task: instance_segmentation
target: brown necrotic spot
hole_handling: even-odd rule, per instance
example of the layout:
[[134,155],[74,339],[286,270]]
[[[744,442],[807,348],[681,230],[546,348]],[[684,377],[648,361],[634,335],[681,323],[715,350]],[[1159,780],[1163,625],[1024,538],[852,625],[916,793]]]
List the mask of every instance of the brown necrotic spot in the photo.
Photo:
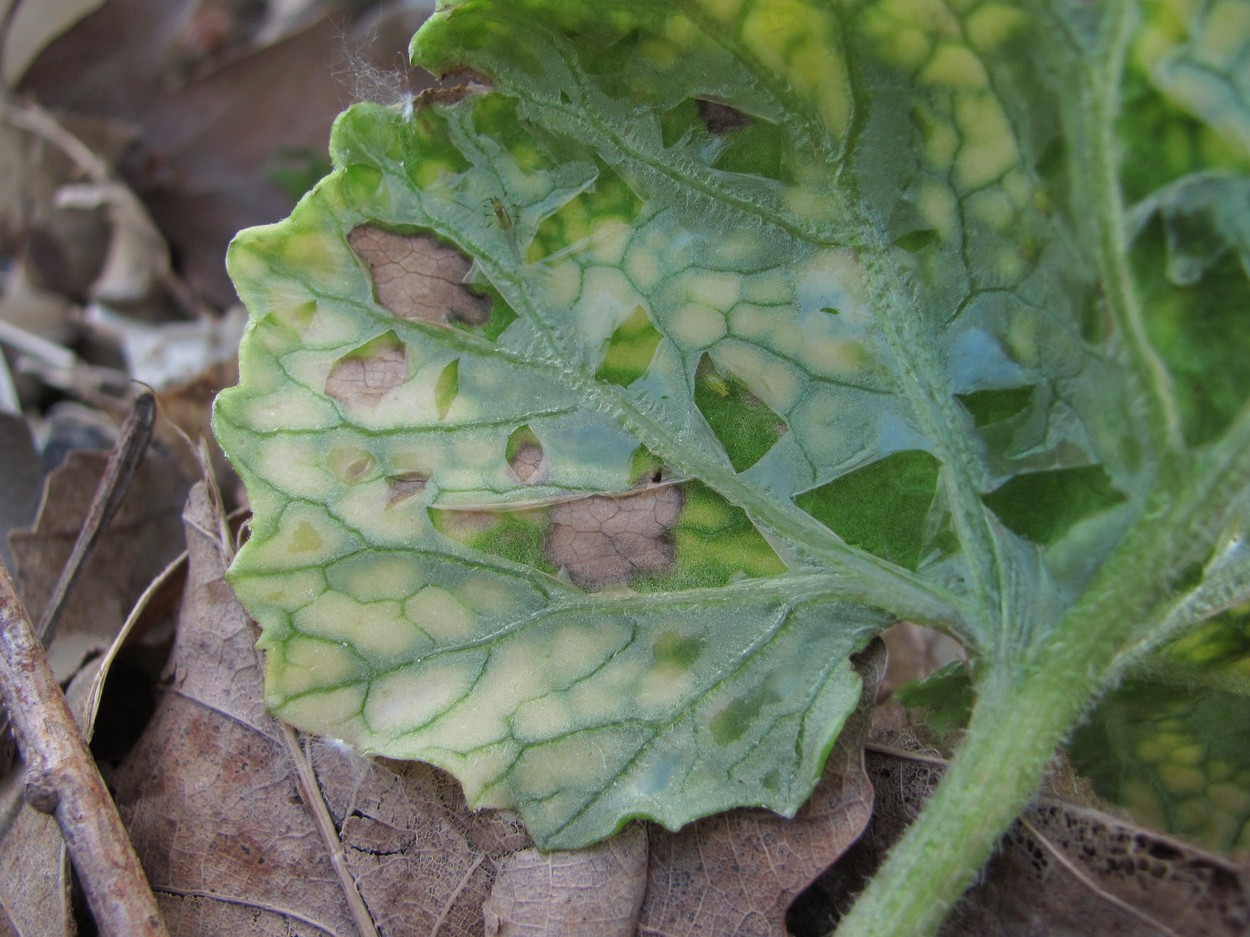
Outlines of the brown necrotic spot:
[[386,479],[389,492],[387,507],[390,508],[400,506],[423,492],[428,482],[428,475],[418,472],[408,472],[390,476]]
[[536,433],[527,425],[523,425],[510,434],[505,450],[506,459],[513,475],[523,484],[536,484],[546,480],[548,472],[542,444]]
[[327,376],[324,389],[327,395],[342,402],[360,404],[372,407],[391,389],[407,380],[408,376],[407,348],[394,332],[388,332],[353,350],[335,362]]
[[628,582],[639,574],[664,572],[674,564],[675,546],[671,532],[681,513],[684,499],[680,489],[670,484],[614,496],[596,495],[560,503],[552,508],[546,539],[546,552],[551,562],[566,571],[574,584],[586,589],[599,589],[615,583]]
[[377,302],[393,314],[402,318],[429,323],[446,324],[454,321],[475,326],[484,324],[489,318],[490,300],[467,289],[464,281],[471,267],[471,261],[458,250],[424,235],[399,233],[373,225],[361,225],[349,232],[348,241],[354,253],[369,266]]

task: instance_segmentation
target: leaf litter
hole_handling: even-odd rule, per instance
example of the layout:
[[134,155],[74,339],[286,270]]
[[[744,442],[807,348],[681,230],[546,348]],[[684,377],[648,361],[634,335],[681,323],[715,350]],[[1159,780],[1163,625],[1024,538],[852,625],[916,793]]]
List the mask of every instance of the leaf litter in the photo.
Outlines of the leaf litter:
[[[857,836],[871,809],[871,794],[862,775],[846,767],[861,756],[853,746],[836,748],[829,771],[840,772],[792,822],[763,811],[741,810],[694,823],[676,834],[640,825],[610,848],[589,853],[537,853],[517,822],[503,814],[467,812],[457,786],[436,768],[356,757],[330,740],[302,739],[299,751],[313,773],[342,848],[328,841],[309,818],[291,767],[292,749],[264,712],[255,655],[245,620],[224,627],[217,606],[231,602],[223,583],[212,575],[186,592],[201,590],[204,603],[185,615],[219,622],[199,637],[188,620],[182,662],[195,665],[161,705],[193,714],[161,712],[119,773],[129,786],[127,808],[151,868],[182,876],[161,898],[190,929],[233,919],[251,934],[251,919],[235,915],[251,901],[274,926],[315,919],[346,934],[355,926],[333,858],[341,855],[380,932],[481,933],[570,933],[575,919],[591,933],[716,934],[778,933],[788,901]],[[1149,925],[1197,935],[1215,924],[1244,929],[1245,869],[1084,806],[1043,800],[1003,848],[1010,855],[965,902],[965,928],[1018,927],[1022,915],[1047,922],[1107,920],[1108,933],[1136,933]],[[237,100],[269,74],[319,75],[318,67],[298,67],[327,45],[328,29],[292,45],[283,64],[228,74],[208,89],[153,108],[144,166],[136,178],[152,216],[179,248],[182,275],[222,308],[231,300],[216,269],[224,239],[243,225],[281,215],[280,200],[233,184],[238,197],[230,208],[222,190],[195,184],[196,174],[255,180],[255,150],[222,173],[223,153],[238,145],[238,132],[196,132],[188,115],[205,103]],[[128,43],[106,62],[98,39],[63,46],[31,72],[27,86],[45,101],[84,105],[93,86],[112,98],[93,109],[108,120],[154,95],[150,85],[166,61],[154,31],[108,28]],[[3,882],[23,877],[21,909],[6,884],[0,921],[17,933],[71,933],[74,914],[54,826],[29,835],[7,826],[4,864]],[[123,525],[98,584],[85,587],[87,608],[74,611],[91,646],[69,654],[80,661],[104,649],[140,588],[168,556],[172,496],[160,499],[161,548],[147,542],[144,519]],[[68,267],[45,266],[35,273],[44,290],[60,269],[76,298],[47,293],[56,311],[37,328],[83,353],[83,334],[65,315],[95,282],[105,245],[91,216],[109,202],[72,206],[74,220],[49,226],[56,245],[85,252]],[[286,908],[279,893],[236,898],[263,865],[274,861],[293,881],[317,882],[327,897]],[[152,805],[144,802],[157,785],[136,766],[141,763],[172,787],[180,778],[210,778],[218,806],[185,816],[180,812],[205,792],[161,790]],[[28,544],[26,568],[36,595],[59,575],[57,548]],[[509,468],[522,483],[543,484],[548,466],[542,445],[517,448]],[[731,133],[750,120],[714,101],[697,101],[699,114],[712,134]],[[598,560],[584,573],[548,544],[549,561],[596,589],[619,580]],[[191,387],[179,404],[185,426],[205,425],[210,392]],[[884,795],[893,792],[899,768],[880,765],[912,756],[868,754],[869,768]],[[667,529],[656,511],[656,529],[642,553],[608,542],[602,556],[662,555]],[[143,18],[184,15],[179,5],[108,4]],[[161,748],[179,719],[192,728],[199,746]],[[1202,919],[1175,918],[1178,891],[1157,891],[1161,880],[1193,899]],[[460,325],[481,324],[481,298],[466,290]],[[391,389],[395,355],[386,353],[380,384],[367,374],[356,386]],[[294,831],[316,844],[308,853],[286,855],[279,844]],[[304,111],[295,123],[319,149],[326,131]],[[75,394],[105,385],[85,383],[80,373],[48,384]],[[51,380],[56,372],[27,360],[18,382]],[[79,477],[53,499],[72,501],[93,486]],[[1020,895],[1043,896],[1066,874],[1069,881],[1048,900],[1018,908]],[[907,816],[931,784],[919,781],[908,788]],[[395,475],[406,498],[427,479]],[[117,575],[120,557],[134,558],[145,571]],[[103,64],[113,80],[101,82],[99,68],[67,69],[66,62]],[[549,888],[547,900],[533,901],[535,881]],[[93,677],[89,667],[74,680],[79,688]],[[52,538],[73,536],[72,520]],[[515,237],[510,209],[505,235]]]

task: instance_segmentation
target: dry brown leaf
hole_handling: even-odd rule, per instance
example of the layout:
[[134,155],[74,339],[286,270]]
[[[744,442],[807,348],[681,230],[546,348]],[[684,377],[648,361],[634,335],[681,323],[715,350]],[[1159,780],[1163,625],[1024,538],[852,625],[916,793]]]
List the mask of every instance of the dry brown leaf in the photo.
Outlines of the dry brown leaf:
[[647,882],[648,840],[645,828],[633,825],[608,841],[578,852],[541,854],[537,849],[524,849],[504,859],[497,867],[496,881],[484,906],[486,937],[633,937]]
[[141,139],[122,170],[177,253],[184,280],[220,309],[235,296],[222,262],[227,243],[241,227],[273,221],[289,211],[294,199],[271,176],[285,153],[323,154],[332,120],[352,98],[329,66],[343,58],[344,48],[359,49],[363,71],[372,65],[394,68],[419,21],[409,17],[377,39],[365,33],[349,35],[343,18],[327,18],[296,34],[241,56],[171,91],[171,53],[176,53],[198,0],[131,0],[107,4],[48,46],[24,77],[21,88],[48,106],[130,121],[139,126]]
[[743,809],[702,819],[674,834],[651,827],[651,858],[647,890],[638,931],[641,937],[777,937],[785,933],[786,914],[791,902],[854,843],[868,823],[873,811],[873,788],[864,769],[863,746],[871,706],[887,665],[883,645],[875,641],[856,661],[865,684],[860,706],[847,722],[829,758],[823,778],[805,805],[791,821],[768,811]]
[[[170,457],[150,449],[108,530],[101,537],[61,615],[48,653],[58,679],[67,680],[87,657],[107,649],[146,586],[184,549],[179,515],[189,482]],[[13,532],[10,542],[17,567],[16,579],[24,603],[33,620],[38,620],[77,538],[109,454],[102,452],[73,452],[47,478],[43,500],[32,530]]]
[[481,325],[488,320],[491,301],[470,291],[464,284],[471,265],[469,259],[457,249],[423,235],[398,233],[373,225],[361,225],[352,230],[348,238],[352,250],[370,269],[378,303],[396,316],[411,320],[432,323],[460,322],[471,325]]
[[[964,897],[941,928],[943,937],[972,934],[994,937],[1098,935],[1102,937],[1242,937],[1250,932],[1250,867],[1218,857],[1073,800],[1072,781],[1060,774],[1011,829],[978,882]],[[890,733],[887,746],[868,752],[867,764],[877,792],[877,810],[865,835],[819,885],[819,901],[836,915],[845,909],[885,854],[932,793],[946,768],[943,758],[922,750],[907,734]]]

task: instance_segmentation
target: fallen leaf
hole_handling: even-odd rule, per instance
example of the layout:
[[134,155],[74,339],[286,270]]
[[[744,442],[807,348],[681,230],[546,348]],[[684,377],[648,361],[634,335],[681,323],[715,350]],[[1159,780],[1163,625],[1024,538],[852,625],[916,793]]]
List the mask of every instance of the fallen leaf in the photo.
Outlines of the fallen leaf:
[[10,570],[16,567],[7,541],[10,530],[24,528],[33,522],[43,488],[43,467],[32,440],[29,425],[22,417],[8,413],[0,413],[0,452],[5,453],[0,468],[0,558]]
[[587,850],[544,854],[533,848],[516,852],[499,862],[492,891],[484,906],[486,937],[633,937],[647,882],[648,843],[645,828],[633,825],[614,838]]
[[[178,514],[189,483],[170,458],[150,449],[109,527],[101,536],[59,618],[57,629],[49,648],[49,656],[58,679],[67,680],[88,656],[106,651],[145,587],[184,549]],[[37,622],[76,540],[108,458],[108,453],[75,451],[47,478],[42,504],[32,529],[11,533],[10,543],[17,565],[16,579],[25,607]]]
[[[1025,811],[1003,839],[998,852],[943,925],[941,935],[975,934],[990,937],[1053,934],[1094,934],[1121,937],[1244,937],[1250,927],[1250,866],[1225,859],[1086,805],[1062,774]],[[907,733],[890,733],[884,745],[870,746],[866,762],[877,793],[877,809],[865,834],[807,898],[832,913],[832,925],[936,787],[945,769],[944,759],[924,749]]]

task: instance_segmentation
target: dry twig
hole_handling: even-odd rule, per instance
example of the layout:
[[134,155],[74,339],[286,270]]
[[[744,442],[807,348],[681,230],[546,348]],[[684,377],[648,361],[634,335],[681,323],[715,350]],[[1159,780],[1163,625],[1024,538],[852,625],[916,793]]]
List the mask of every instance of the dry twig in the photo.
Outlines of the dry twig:
[[101,934],[107,937],[162,937],[167,933],[152,893],[125,828],[48,663],[44,646],[36,637],[6,567],[0,561],[0,694],[10,715],[26,765],[25,796],[33,808],[55,816]]

